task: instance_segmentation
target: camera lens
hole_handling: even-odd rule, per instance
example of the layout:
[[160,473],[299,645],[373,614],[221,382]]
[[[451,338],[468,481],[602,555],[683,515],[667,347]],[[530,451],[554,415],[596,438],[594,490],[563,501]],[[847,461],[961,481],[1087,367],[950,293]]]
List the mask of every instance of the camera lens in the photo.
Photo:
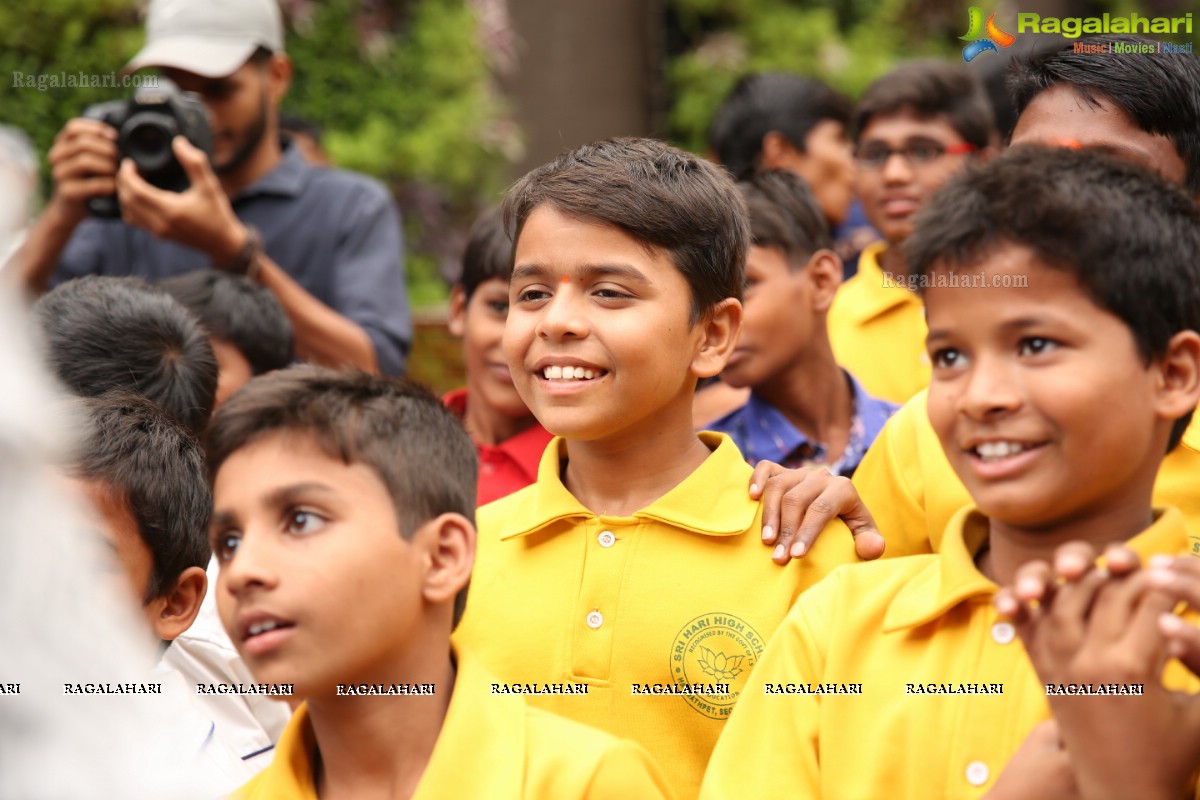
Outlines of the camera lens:
[[172,139],[178,132],[178,127],[173,117],[163,114],[146,112],[134,115],[123,125],[120,137],[120,146],[124,154],[133,160],[142,176],[148,176],[172,164],[175,160],[171,146]]

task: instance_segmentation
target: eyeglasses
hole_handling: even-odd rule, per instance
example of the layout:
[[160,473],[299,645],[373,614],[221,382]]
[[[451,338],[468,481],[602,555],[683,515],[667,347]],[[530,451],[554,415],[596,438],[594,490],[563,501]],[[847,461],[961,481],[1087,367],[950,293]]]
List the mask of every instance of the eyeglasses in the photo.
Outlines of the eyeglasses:
[[870,143],[857,149],[855,155],[858,164],[864,168],[876,170],[883,169],[893,155],[902,155],[912,167],[918,167],[932,163],[945,155],[968,154],[977,151],[977,147],[968,143],[962,143],[947,145],[931,140],[913,140],[898,148],[893,148],[881,143]]

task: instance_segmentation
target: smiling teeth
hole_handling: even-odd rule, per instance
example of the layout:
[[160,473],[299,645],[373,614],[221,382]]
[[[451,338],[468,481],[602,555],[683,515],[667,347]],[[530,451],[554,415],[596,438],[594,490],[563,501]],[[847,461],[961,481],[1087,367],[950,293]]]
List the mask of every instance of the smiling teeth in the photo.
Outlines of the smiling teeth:
[[249,626],[248,632],[249,636],[255,636],[279,627],[279,623],[272,620],[265,620],[263,621],[254,623]]
[[543,375],[546,380],[591,380],[598,374],[593,370],[581,367],[563,366],[554,365],[547,367],[543,370]]
[[978,445],[975,449],[978,455],[985,461],[992,460],[996,460],[1015,455],[1026,450],[1029,446],[1015,442],[989,442]]

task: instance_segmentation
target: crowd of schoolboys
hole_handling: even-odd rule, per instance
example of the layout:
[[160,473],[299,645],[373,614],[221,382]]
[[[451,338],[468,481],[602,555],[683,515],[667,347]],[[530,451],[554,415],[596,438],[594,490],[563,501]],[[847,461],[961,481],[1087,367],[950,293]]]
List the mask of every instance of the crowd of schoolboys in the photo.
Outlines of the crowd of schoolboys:
[[[57,467],[64,491],[91,509],[88,525],[105,544],[114,591],[137,604],[156,649],[145,670],[186,700],[162,736],[186,741],[222,790],[246,798],[682,798],[807,797],[1174,798],[1200,796],[1200,432],[1191,419],[1200,394],[1200,62],[1183,54],[1104,59],[1065,48],[1015,62],[1008,80],[1019,119],[1003,138],[981,85],[966,68],[932,60],[902,64],[872,84],[854,106],[820,82],[784,74],[754,75],[737,85],[713,123],[710,161],[650,139],[612,139],[580,147],[525,175],[474,226],[451,297],[450,329],[462,339],[467,386],[440,399],[407,380],[295,362],[293,327],[270,286],[214,269],[160,283],[92,275],[59,284],[32,306],[46,366],[75,397],[79,448]],[[833,237],[855,201],[878,234],[848,277]]]

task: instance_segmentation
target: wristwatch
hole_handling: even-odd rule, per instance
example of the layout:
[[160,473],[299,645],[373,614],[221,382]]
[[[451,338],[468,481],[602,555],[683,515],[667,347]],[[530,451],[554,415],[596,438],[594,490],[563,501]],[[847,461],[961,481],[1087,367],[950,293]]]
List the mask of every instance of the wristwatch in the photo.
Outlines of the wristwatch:
[[246,277],[251,281],[257,283],[261,266],[261,257],[264,253],[261,232],[253,226],[246,226],[247,233],[245,242],[240,249],[234,259],[225,269],[229,273]]

